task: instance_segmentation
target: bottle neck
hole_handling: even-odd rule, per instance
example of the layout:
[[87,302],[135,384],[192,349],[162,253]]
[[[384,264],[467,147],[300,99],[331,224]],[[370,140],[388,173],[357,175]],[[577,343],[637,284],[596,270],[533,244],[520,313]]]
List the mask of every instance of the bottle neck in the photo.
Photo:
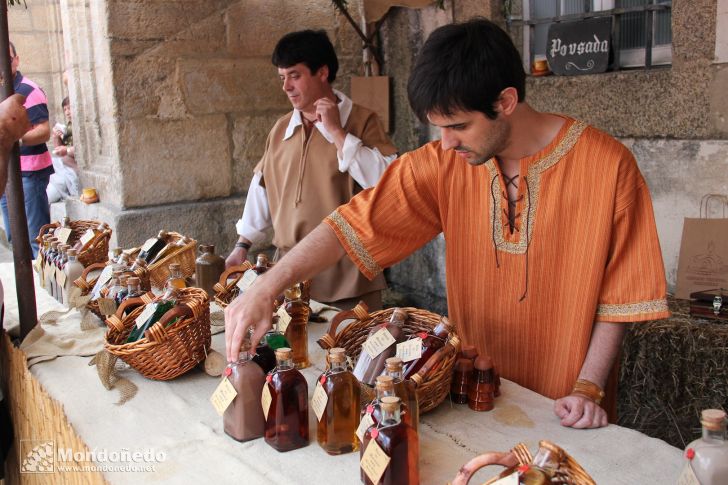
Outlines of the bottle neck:
[[399,370],[387,370],[387,375],[391,376],[396,384],[403,380],[402,369],[397,369]]
[[395,408],[393,411],[389,411],[382,406],[382,417],[381,421],[383,425],[395,425],[400,423],[401,419],[400,412],[401,412],[399,407]]
[[336,361],[338,362],[332,362],[330,363],[331,367],[331,369],[330,367],[331,372],[342,372],[346,370],[345,363],[346,362],[340,362]]
[[284,370],[288,370],[293,368],[293,362],[291,358],[287,359],[281,359],[277,360],[277,369],[282,371]]
[[394,390],[392,389],[387,389],[381,390],[383,389],[377,389],[377,399],[380,400],[384,397],[391,396],[395,396]]
[[541,447],[534,458],[532,462],[533,465],[541,469],[551,476],[557,470],[559,465],[558,460],[558,456],[551,450],[547,448]]
[[127,289],[129,294],[138,293],[140,293],[141,292],[140,285],[136,284],[128,284]]
[[239,364],[244,364],[251,360],[251,356],[249,352],[250,351],[240,351],[236,364],[241,365]]
[[175,270],[171,270],[170,273],[170,279],[180,279],[182,278],[181,269],[177,269]]
[[726,441],[726,427],[724,424],[721,428],[715,429],[711,429],[704,426],[702,429],[702,437],[704,440],[715,441]]
[[75,256],[68,256],[68,262],[71,263],[75,263],[77,261],[77,257]]
[[444,338],[448,336],[449,334],[449,327],[442,323],[440,323],[434,328],[433,333],[433,335],[438,336],[436,337]]

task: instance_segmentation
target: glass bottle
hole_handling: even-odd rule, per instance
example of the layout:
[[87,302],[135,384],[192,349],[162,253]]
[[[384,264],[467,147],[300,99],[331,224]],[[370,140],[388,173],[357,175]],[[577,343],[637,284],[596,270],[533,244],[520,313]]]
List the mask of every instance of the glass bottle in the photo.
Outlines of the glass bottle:
[[138,257],[129,269],[131,272],[135,272],[142,269],[146,270],[147,268],[147,263],[143,258],[139,257]]
[[105,297],[116,301],[116,297],[118,292],[122,290],[122,286],[120,282],[122,273],[121,271],[115,271],[112,273],[112,277],[108,285],[107,284],[108,291]]
[[[141,288],[140,281],[139,277],[128,277],[126,281],[127,283],[127,292],[122,298],[119,304],[124,301],[131,298],[141,297],[144,293]],[[130,306],[126,308],[126,312],[131,312],[137,306]],[[118,296],[121,292],[116,296]]]
[[224,373],[237,392],[236,396],[224,412],[223,417],[224,432],[237,441],[246,441],[264,436],[265,420],[259,397],[265,383],[265,374],[258,365],[254,364],[249,353],[249,342],[244,342],[237,362],[229,363]]
[[149,263],[151,265],[159,262],[175,253],[176,251],[190,243],[191,241],[188,237],[184,236],[173,242],[168,242],[153,258]]
[[468,404],[468,391],[474,367],[473,362],[467,358],[459,358],[456,362],[451,385],[451,392],[450,394],[452,402],[458,404]]
[[481,356],[476,359],[472,379],[469,384],[468,393],[468,404],[470,408],[476,411],[491,411],[494,407],[494,402],[495,380],[492,359],[487,356]]
[[564,451],[549,441],[543,440],[539,444],[539,449],[537,453],[530,464],[510,468],[499,475],[499,478],[504,478],[513,474],[518,474],[518,485],[551,485],[551,481],[564,458]]
[[439,349],[443,347],[453,327],[448,318],[443,316],[437,326],[429,333],[423,332],[417,335],[422,338],[422,353],[420,358],[409,362],[405,367],[404,378],[408,379],[418,371],[430,357]]
[[112,263],[117,263],[118,259],[122,253],[122,248],[116,247],[114,248],[109,249],[108,254],[108,260]]
[[64,269],[66,278],[64,291],[66,295],[70,294],[70,290],[74,285],[74,281],[83,274],[84,267],[77,259],[77,251],[70,248],[67,252],[68,260]]
[[178,263],[171,263],[168,267],[170,273],[166,283],[166,285],[170,285],[178,289],[182,289],[187,287],[186,281],[182,273],[181,269],[181,265]]
[[[373,439],[390,458],[389,463],[378,483],[382,485],[419,485],[418,457],[409,452],[412,430],[400,418],[400,399],[396,397],[385,397],[382,401],[382,421],[375,426],[370,427],[365,434],[364,443],[365,449]],[[374,484],[364,472],[364,483],[368,485]]]
[[121,303],[126,297],[128,293],[128,283],[129,275],[122,273],[119,277],[119,282],[120,288],[116,293],[114,297],[117,306],[121,304]]
[[257,255],[255,266],[251,269],[259,276],[266,272],[269,268],[269,259],[265,254],[261,253]]
[[[67,253],[71,246],[67,244],[62,244],[60,247],[60,255],[58,259],[56,264],[58,272],[57,274],[65,272],[65,266],[68,260]],[[66,293],[64,289],[65,283],[61,284],[62,282],[57,279],[57,299],[60,303],[65,304],[66,297]]]
[[686,449],[685,456],[688,461],[685,466],[690,466],[701,485],[719,485],[728,484],[728,442],[726,438],[726,411],[714,409],[706,409],[701,412],[702,437],[690,443]]
[[[127,339],[127,343],[134,342],[144,337],[146,331],[162,318],[166,312],[170,310],[176,305],[179,295],[177,287],[167,286],[164,294],[154,300],[151,304],[155,304],[156,306],[154,313],[140,326],[135,325]],[[129,292],[131,292],[131,284],[130,286]]]
[[288,342],[286,338],[281,332],[276,329],[272,329],[267,332],[265,336],[265,340],[269,347],[274,351],[280,348],[285,347],[290,348],[290,344]]
[[157,255],[167,244],[166,240],[169,234],[165,231],[159,231],[157,237],[154,237],[147,240],[140,251],[138,257],[150,263],[154,260]]
[[[276,364],[275,352],[269,345],[265,335],[260,341],[256,347],[255,354],[252,358],[253,362],[260,366],[264,373],[267,374],[275,368]],[[254,327],[250,326],[248,330],[248,340],[251,340],[254,333]],[[281,347],[285,347],[283,344]]]
[[56,261],[58,254],[60,242],[54,240],[51,244],[51,248],[48,254],[47,260],[49,265],[50,270],[46,276],[49,292],[53,298],[57,299],[57,295],[58,293],[55,275]]
[[[381,403],[383,398],[396,396],[394,388],[394,379],[388,375],[381,375],[376,378],[375,393],[376,391],[375,398],[362,408],[360,415],[360,420],[364,418],[365,414],[368,414],[375,426],[381,422],[382,416]],[[359,447],[360,455],[360,461],[363,456],[365,449],[362,442],[362,446]],[[361,470],[361,482],[365,481],[365,474],[363,470]]]
[[101,234],[110,227],[105,223],[101,223],[96,227],[88,229],[84,236],[89,233],[89,238],[84,244],[81,239],[81,238],[76,242],[73,248],[79,253],[88,249],[96,240],[100,234]]
[[68,216],[64,216],[60,225],[54,229],[53,234],[54,237],[58,239],[63,229],[70,229],[70,219]]
[[346,369],[346,359],[345,348],[332,348],[329,352],[329,358],[330,368],[323,373],[318,380],[321,384],[328,397],[327,403],[317,427],[317,439],[320,446],[330,455],[336,455],[356,451],[358,447],[358,439],[356,435],[356,431],[359,425],[359,403],[360,391],[358,382],[351,372]]
[[306,380],[300,372],[293,367],[291,348],[281,348],[276,351],[277,366],[266,378],[266,385],[271,396],[271,401],[265,425],[265,441],[280,453],[304,447],[309,444],[308,394]]
[[310,363],[308,357],[308,320],[310,309],[300,298],[300,286],[296,285],[285,291],[285,310],[291,318],[291,320],[285,332],[285,336],[290,345],[293,353],[293,363],[296,369],[303,369],[309,367]]
[[[384,370],[386,359],[394,356],[396,349],[396,343],[404,339],[404,333],[403,326],[407,318],[407,312],[399,308],[395,308],[386,327],[395,340],[393,343],[373,359],[363,348],[361,351],[354,370],[354,374],[360,382],[372,386],[377,378]],[[370,331],[369,336],[379,331],[381,327],[376,327]]]
[[409,380],[403,379],[403,362],[401,358],[397,357],[391,357],[386,360],[385,367],[386,374],[393,378],[395,395],[399,397],[402,401],[403,405],[408,411],[410,417],[409,421],[416,432],[418,430],[419,418],[419,406],[415,383]]
[[220,277],[225,269],[225,260],[220,256],[215,254],[215,245],[199,245],[200,256],[196,260],[195,278],[197,287],[201,288],[206,291],[211,298],[215,295],[214,285],[218,282]]

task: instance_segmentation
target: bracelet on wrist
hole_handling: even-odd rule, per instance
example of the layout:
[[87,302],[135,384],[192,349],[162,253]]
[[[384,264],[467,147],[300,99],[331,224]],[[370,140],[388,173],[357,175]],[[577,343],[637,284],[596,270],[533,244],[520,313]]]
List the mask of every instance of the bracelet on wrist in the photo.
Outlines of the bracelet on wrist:
[[235,243],[235,248],[244,248],[246,251],[250,249],[252,245],[249,243],[239,241]]
[[571,393],[585,397],[593,401],[598,405],[600,405],[605,394],[603,390],[596,384],[585,379],[578,379],[574,385]]

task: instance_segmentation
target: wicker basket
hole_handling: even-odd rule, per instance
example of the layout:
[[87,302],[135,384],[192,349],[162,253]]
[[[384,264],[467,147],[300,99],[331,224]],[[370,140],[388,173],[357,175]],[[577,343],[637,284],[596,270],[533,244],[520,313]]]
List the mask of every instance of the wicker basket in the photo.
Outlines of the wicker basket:
[[[101,269],[102,270],[109,264],[108,260],[106,263],[95,263],[85,268],[80,277],[73,282],[75,286],[81,289],[81,295],[84,296],[90,292],[96,284],[97,278],[89,279],[89,275],[92,271]],[[146,292],[151,291],[150,276],[150,272],[146,269],[138,269],[133,272],[140,280],[141,289]],[[89,310],[103,320],[107,317],[99,312],[98,300],[89,300],[86,306]],[[102,292],[102,297],[106,296],[106,292]]]
[[[195,272],[195,265],[197,241],[191,239],[189,243],[166,256],[160,260],[148,266],[151,285],[157,288],[163,288],[170,274],[169,265],[173,263],[180,264],[181,271],[184,278],[190,278]],[[175,232],[169,232],[166,243],[174,243],[182,239],[183,235]]]
[[[127,338],[135,324],[135,320],[142,312],[145,305],[153,300],[154,296],[150,292],[139,298],[131,298],[123,302],[115,314],[106,320],[108,328],[105,347],[111,353],[117,356],[145,377],[157,380],[170,380],[185,373],[204,360],[211,343],[209,299],[205,291],[198,288],[186,288],[180,290],[178,305],[168,312],[146,332],[144,337],[135,342],[126,343]],[[179,316],[179,321],[165,329],[166,323]],[[122,317],[126,308],[139,305],[128,314]]]
[[[361,301],[354,309],[338,313],[332,321],[329,330],[317,343],[325,350],[336,347],[341,347],[346,349],[347,356],[356,361],[371,330],[380,325],[388,323],[394,309],[390,308],[369,314],[365,304]],[[418,384],[417,391],[420,413],[427,412],[435,408],[449,395],[453,369],[457,354],[453,352],[445,358],[435,370],[427,374],[424,380]],[[420,332],[431,332],[439,322],[442,316],[420,309],[405,307],[408,316],[403,328],[405,335],[409,336]],[[374,398],[374,390],[365,384],[360,384],[362,400],[370,400]],[[343,321],[350,319],[356,320],[337,333],[337,327]],[[454,330],[450,335],[453,342],[460,342]]]
[[[107,228],[89,247],[78,254],[77,259],[83,266],[87,267],[92,264],[108,261],[109,240],[113,231]],[[85,234],[88,229],[96,229],[102,222],[91,220],[77,220],[68,222],[71,229],[71,234],[66,242],[72,246]],[[41,245],[43,235],[48,234],[52,234],[54,230],[60,226],[59,221],[54,223],[43,225],[39,231],[36,241]]]
[[240,290],[237,286],[238,281],[240,280],[245,272],[254,267],[249,261],[245,261],[242,265],[233,266],[224,271],[220,277],[219,282],[214,285],[215,294],[214,301],[222,308],[226,307],[239,295]]

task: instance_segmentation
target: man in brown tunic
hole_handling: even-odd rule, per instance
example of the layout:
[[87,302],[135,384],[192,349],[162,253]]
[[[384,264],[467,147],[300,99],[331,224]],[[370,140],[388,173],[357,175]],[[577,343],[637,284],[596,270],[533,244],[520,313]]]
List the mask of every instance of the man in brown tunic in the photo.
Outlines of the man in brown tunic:
[[[376,113],[352,103],[350,99],[332,87],[338,68],[338,61],[334,49],[325,32],[308,30],[286,34],[278,43],[272,55],[272,63],[277,67],[282,86],[294,109],[278,120],[269,134],[264,155],[254,171],[242,218],[235,225],[240,238],[226,261],[227,266],[239,264],[246,259],[251,245],[264,239],[266,230],[272,226],[274,233],[273,243],[281,257],[302,239],[338,206],[346,202],[359,190],[373,186],[397,154]],[[367,280],[348,258],[342,258],[338,264],[317,276],[311,284],[311,298],[343,308],[351,308],[362,298],[372,310],[381,308],[381,290],[386,286],[382,275],[372,281]]]

